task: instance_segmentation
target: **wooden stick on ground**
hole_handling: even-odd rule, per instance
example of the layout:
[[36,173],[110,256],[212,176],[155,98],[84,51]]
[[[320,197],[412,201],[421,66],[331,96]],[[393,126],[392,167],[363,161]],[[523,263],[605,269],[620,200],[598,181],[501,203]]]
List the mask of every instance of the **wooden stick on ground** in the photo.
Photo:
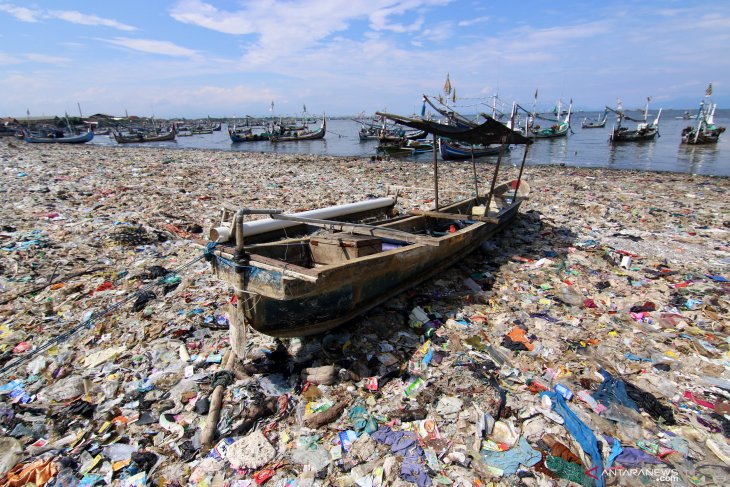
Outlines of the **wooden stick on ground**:
[[[212,393],[208,416],[206,421],[206,425],[201,436],[201,443],[207,451],[210,449],[215,438],[215,434],[217,429],[217,425],[220,419],[220,415],[223,397],[227,386],[221,385],[217,385]],[[229,350],[226,355],[223,362],[225,364],[223,370],[230,371],[233,367],[236,358],[236,354]]]
[[[237,305],[228,305],[229,323],[229,330],[231,347],[222,361],[223,367],[222,371],[229,372],[233,372],[236,359],[244,360],[246,354],[247,336],[247,332],[244,313],[244,301],[246,297],[243,292],[237,291],[236,293],[237,301]],[[212,396],[205,428],[201,436],[201,443],[206,450],[209,450],[212,446],[220,417],[223,397],[227,386],[219,384],[215,386]]]

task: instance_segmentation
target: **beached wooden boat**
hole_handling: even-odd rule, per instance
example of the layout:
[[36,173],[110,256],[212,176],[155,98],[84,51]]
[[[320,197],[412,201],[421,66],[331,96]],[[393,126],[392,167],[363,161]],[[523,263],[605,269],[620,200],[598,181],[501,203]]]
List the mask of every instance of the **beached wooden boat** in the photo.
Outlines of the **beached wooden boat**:
[[[482,242],[514,219],[521,203],[527,195],[527,184],[521,181],[517,199],[512,200],[514,188],[510,183],[496,187],[494,200],[496,211],[485,217],[471,214],[475,208],[484,205],[484,199],[472,199],[442,208],[437,212],[424,212],[403,218],[388,219],[372,224],[356,224],[292,215],[272,215],[272,220],[258,220],[262,222],[278,221],[294,223],[284,231],[290,238],[279,240],[284,234],[281,228],[253,235],[244,230],[246,240],[244,265],[236,256],[235,241],[217,246],[212,264],[215,274],[238,289],[245,290],[244,310],[246,322],[259,332],[274,336],[300,336],[326,331],[352,318],[434,275],[476,249]],[[357,222],[364,218],[386,217],[393,207],[396,198],[378,199],[363,210],[339,218]],[[448,230],[455,225],[459,229],[452,233]],[[329,229],[330,233],[322,233],[322,228]]]
[[70,135],[62,134],[59,136],[54,133],[49,136],[32,135],[25,130],[22,132],[24,141],[30,143],[49,143],[72,144],[80,144],[88,142],[92,140],[94,136],[94,132],[90,130],[85,133],[78,135]]
[[[648,122],[650,97],[648,97],[643,114],[643,119],[636,119],[629,116],[624,112],[619,101],[617,109],[606,107],[606,110],[613,112],[617,115],[617,120],[609,137],[609,141],[613,143],[624,142],[638,142],[654,140],[659,134],[659,125],[662,109],[659,110],[657,116],[653,122]],[[637,123],[635,129],[630,129],[623,125],[625,119]]]
[[118,144],[131,143],[162,142],[163,141],[174,141],[176,137],[176,128],[174,124],[169,132],[162,134],[147,134],[141,133],[129,135],[124,135],[119,132],[115,131],[113,133],[114,138]]
[[[439,138],[438,141],[440,155],[443,160],[458,160],[475,158],[489,156],[495,156],[499,154],[500,148],[499,146],[483,146],[481,145],[472,147],[461,144],[457,142],[448,140],[443,138]],[[509,150],[508,146],[505,151]]]
[[326,118],[323,118],[320,128],[316,130],[311,130],[307,128],[300,130],[293,131],[289,130],[279,134],[272,134],[269,139],[272,142],[300,141],[309,140],[313,140],[324,139],[326,132]]
[[[255,330],[273,336],[300,336],[323,332],[345,322],[438,273],[480,246],[489,237],[513,221],[530,188],[521,178],[495,186],[499,168],[496,164],[490,192],[442,207],[438,205],[437,191],[434,211],[413,210],[403,215],[393,215],[396,197],[387,197],[295,214],[283,214],[276,210],[257,210],[224,208],[220,226],[211,231],[210,239],[218,245],[208,248],[207,255],[215,274],[235,288],[238,302],[238,315]],[[459,136],[448,126],[436,124],[419,127],[438,135],[455,137],[467,143],[531,143],[526,139],[511,132],[498,122],[492,120]],[[271,218],[244,223],[245,214],[269,214]],[[417,125],[423,121],[399,117],[394,121]]]
[[707,101],[702,100],[697,114],[695,118],[696,122],[696,126],[687,126],[682,132],[682,143],[691,145],[710,144],[716,144],[719,140],[720,136],[727,128],[715,125],[714,118],[716,107],[709,98],[712,93],[712,84],[710,84],[706,91],[706,97]]

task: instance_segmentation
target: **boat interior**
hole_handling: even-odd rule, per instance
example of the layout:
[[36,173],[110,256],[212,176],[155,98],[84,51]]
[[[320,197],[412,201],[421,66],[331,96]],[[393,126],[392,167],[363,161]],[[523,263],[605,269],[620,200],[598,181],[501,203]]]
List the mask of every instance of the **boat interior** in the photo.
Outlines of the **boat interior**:
[[[337,217],[335,221],[299,217],[295,214],[283,215],[271,215],[273,219],[291,222],[288,227],[251,235],[244,235],[244,250],[249,260],[300,272],[344,263],[351,260],[419,244],[439,246],[446,242],[451,235],[478,223],[499,224],[500,217],[512,207],[514,192],[509,185],[498,185],[490,202],[490,211],[486,211],[487,197],[472,198],[454,203],[434,211],[415,210],[399,215],[394,213],[395,197],[392,204],[376,209]],[[231,240],[218,244],[217,251],[227,258],[233,258],[237,251],[235,239],[235,209],[223,208],[222,222],[230,228]],[[523,181],[518,192],[518,198],[524,198],[529,190],[527,184]],[[213,229],[211,240],[220,239]]]

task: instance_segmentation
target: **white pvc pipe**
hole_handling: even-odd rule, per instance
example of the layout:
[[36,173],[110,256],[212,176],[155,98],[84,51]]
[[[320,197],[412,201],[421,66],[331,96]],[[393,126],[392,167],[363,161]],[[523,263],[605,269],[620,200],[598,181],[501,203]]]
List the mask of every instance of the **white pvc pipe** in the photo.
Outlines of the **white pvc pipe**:
[[[296,213],[285,214],[289,216],[328,219],[344,216],[355,213],[374,210],[394,205],[396,199],[392,197],[384,197],[382,198],[372,199],[353,203],[328,207]],[[244,236],[253,236],[272,231],[283,229],[302,224],[297,222],[269,219],[262,219],[243,224]],[[225,232],[221,232],[216,236],[221,236]],[[230,238],[230,233],[225,237]]]

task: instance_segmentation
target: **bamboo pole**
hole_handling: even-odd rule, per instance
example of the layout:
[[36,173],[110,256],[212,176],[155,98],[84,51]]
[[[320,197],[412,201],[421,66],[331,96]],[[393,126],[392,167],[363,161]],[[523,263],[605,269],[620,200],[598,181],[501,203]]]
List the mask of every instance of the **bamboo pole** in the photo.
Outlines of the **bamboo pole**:
[[[207,451],[212,447],[220,416],[223,398],[226,388],[224,385],[217,385],[212,393],[210,406],[205,428],[201,435],[201,443]],[[223,363],[225,364],[223,370],[228,372],[232,369],[237,355],[230,349],[225,356]]]
[[474,200],[478,205],[479,198],[478,181],[476,167],[474,152],[474,145],[472,144],[470,145],[471,149],[471,156],[473,171],[474,180],[475,188],[475,200]]
[[436,145],[437,143],[436,134],[433,134],[433,153],[434,175],[434,180],[435,202],[435,211],[438,211],[440,207],[439,204],[439,194],[438,175],[438,171],[437,152]]
[[524,150],[523,158],[521,164],[520,169],[514,194],[512,201],[515,202],[517,198],[517,194],[519,189],[520,184],[527,156],[529,147],[529,144],[526,144]]
[[489,210],[500,167],[507,139],[505,135],[501,141],[499,154],[492,180],[491,182],[490,189],[487,199],[485,212],[486,216],[489,216]]

